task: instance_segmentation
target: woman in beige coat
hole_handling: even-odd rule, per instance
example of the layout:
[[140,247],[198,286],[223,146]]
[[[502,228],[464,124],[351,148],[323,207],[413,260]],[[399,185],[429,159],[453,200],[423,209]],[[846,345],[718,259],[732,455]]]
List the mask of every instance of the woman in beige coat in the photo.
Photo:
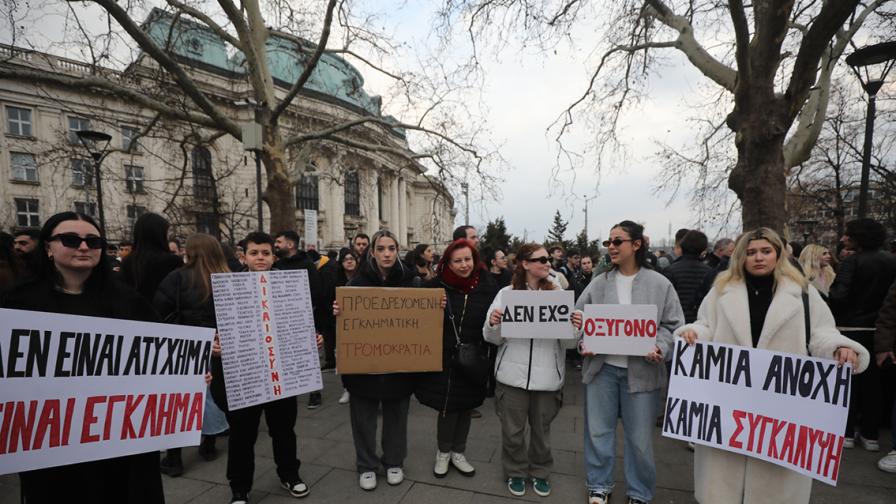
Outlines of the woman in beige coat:
[[[773,230],[760,228],[743,234],[738,240],[727,271],[720,274],[712,289],[702,303],[695,322],[675,331],[691,344],[697,339],[802,355],[806,354],[805,321],[802,294],[807,289],[810,320],[809,352],[815,357],[836,359],[840,364],[850,362],[858,373],[868,366],[869,354],[861,345],[841,335],[836,329],[833,316],[819,294],[787,259],[782,240]],[[699,445],[695,449],[694,472],[696,498],[702,504],[801,504],[810,502],[812,478],[765,461],[726,451]]]

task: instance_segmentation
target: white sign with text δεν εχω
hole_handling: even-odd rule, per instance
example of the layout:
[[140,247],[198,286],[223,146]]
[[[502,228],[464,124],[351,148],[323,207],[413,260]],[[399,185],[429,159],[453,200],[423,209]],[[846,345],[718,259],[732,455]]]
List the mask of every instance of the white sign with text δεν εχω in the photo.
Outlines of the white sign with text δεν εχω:
[[[764,460],[835,486],[840,466],[849,401],[852,370],[851,365],[838,366],[837,361],[724,344],[699,342],[690,347],[680,338],[675,338],[671,375],[664,416],[663,435]],[[801,333],[790,336],[802,338]]]
[[0,475],[199,444],[206,390],[204,376],[209,367],[214,329],[196,327],[18,310],[0,309]]
[[571,339],[575,337],[571,320],[574,302],[574,293],[571,291],[559,290],[507,290],[502,293],[503,311],[501,326],[501,337],[508,338]]
[[658,310],[655,305],[585,305],[583,320],[583,351],[588,353],[639,356],[643,356],[655,349],[658,327],[657,320]]

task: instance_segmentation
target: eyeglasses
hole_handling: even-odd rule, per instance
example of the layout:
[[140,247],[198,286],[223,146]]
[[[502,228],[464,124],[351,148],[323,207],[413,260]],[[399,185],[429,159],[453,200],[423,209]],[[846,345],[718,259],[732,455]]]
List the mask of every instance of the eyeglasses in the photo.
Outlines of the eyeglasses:
[[532,262],[538,262],[542,264],[546,264],[551,260],[546,256],[540,256],[542,257],[534,258],[524,259],[525,261]]
[[105,243],[104,238],[97,236],[92,236],[82,237],[76,234],[59,234],[50,237],[49,241],[54,241],[58,240],[65,248],[79,249],[82,242],[86,243],[87,247],[91,249],[101,249]]
[[605,247],[609,247],[610,243],[611,244],[615,247],[619,247],[625,242],[629,242],[634,241],[631,239],[626,239],[616,238],[612,240],[606,240],[601,243]]

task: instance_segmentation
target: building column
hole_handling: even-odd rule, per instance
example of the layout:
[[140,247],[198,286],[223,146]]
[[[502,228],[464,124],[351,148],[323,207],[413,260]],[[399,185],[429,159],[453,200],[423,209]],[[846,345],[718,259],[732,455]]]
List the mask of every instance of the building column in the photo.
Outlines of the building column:
[[398,180],[398,176],[393,176],[390,181],[390,203],[389,228],[397,237],[399,233],[400,223],[400,214],[399,199],[400,197]]
[[398,183],[399,205],[399,221],[398,236],[404,247],[409,247],[407,230],[408,226],[408,197],[406,187],[406,182],[404,178],[399,178]]

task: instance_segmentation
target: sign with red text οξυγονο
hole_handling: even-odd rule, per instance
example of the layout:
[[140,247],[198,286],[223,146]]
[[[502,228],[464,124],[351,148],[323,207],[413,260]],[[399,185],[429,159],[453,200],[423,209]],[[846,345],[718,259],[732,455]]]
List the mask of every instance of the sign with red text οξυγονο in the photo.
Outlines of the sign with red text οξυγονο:
[[[840,467],[846,421],[849,407],[852,367],[848,364],[838,367],[837,361],[725,344],[699,342],[690,347],[680,338],[675,339],[668,396],[664,412],[663,435],[763,460],[832,485],[836,485]],[[803,338],[803,334],[792,334],[793,338]]]
[[585,305],[583,319],[583,350],[588,353],[639,356],[644,356],[655,349],[658,329],[657,317],[659,312],[655,305]]
[[215,329],[30,311],[0,309],[0,475],[199,444],[206,388],[204,377],[210,360]]
[[503,313],[501,324],[501,337],[506,338],[570,339],[575,338],[574,329],[571,323],[571,317],[574,305],[574,291],[558,290],[510,290],[502,291],[501,297]]
[[363,287],[338,287],[335,297],[340,306],[341,313],[337,320],[337,372],[341,374],[357,374],[442,371],[442,338],[444,310],[441,305],[444,293],[444,289]]

